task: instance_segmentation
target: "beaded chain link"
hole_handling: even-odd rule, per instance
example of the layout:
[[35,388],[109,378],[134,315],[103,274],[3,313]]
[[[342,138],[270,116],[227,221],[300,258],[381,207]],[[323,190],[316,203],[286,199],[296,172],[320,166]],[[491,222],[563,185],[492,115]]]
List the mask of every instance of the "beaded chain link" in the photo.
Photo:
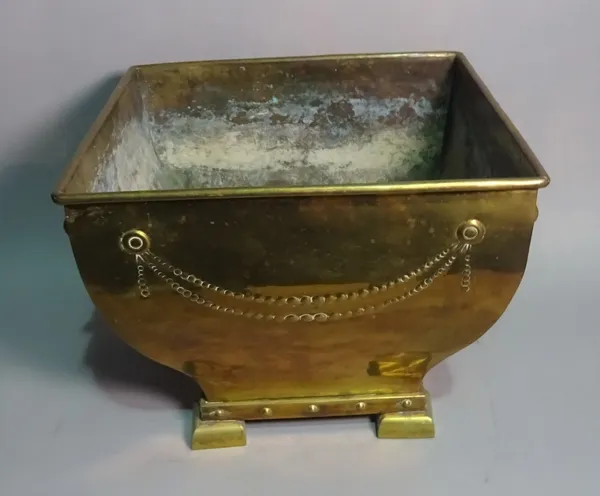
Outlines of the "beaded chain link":
[[[367,287],[357,291],[318,295],[268,296],[257,294],[236,292],[222,288],[178,267],[151,251],[149,239],[145,233],[135,230],[124,234],[120,241],[125,250],[135,255],[137,274],[137,284],[140,297],[145,300],[151,296],[150,288],[145,275],[146,267],[156,277],[167,285],[180,296],[202,307],[219,312],[252,319],[282,322],[322,322],[349,318],[378,312],[390,306],[406,300],[426,290],[440,278],[448,273],[460,256],[463,261],[461,288],[466,292],[470,292],[472,283],[471,250],[474,242],[479,242],[483,237],[484,229],[473,221],[469,221],[459,232],[463,238],[438,253],[419,267],[385,283]],[[329,307],[335,303],[357,303],[345,311],[332,311]],[[209,292],[231,303],[220,304],[208,299]],[[370,302],[376,296],[383,297],[387,294],[391,295],[382,301]],[[394,296],[390,292],[406,288],[401,294]],[[300,307],[311,306],[310,311],[302,312]],[[244,308],[248,304],[253,304],[251,309]]]

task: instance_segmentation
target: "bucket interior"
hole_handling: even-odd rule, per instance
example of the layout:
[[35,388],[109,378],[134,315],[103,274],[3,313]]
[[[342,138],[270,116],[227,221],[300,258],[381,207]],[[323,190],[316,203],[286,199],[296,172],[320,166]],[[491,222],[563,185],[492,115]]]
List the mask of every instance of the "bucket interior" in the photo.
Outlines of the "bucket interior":
[[74,186],[87,193],[225,188],[270,188],[299,186],[387,185],[405,182],[498,177],[521,177],[529,173],[518,146],[477,85],[451,55],[429,56],[330,58],[302,60],[229,61],[150,65],[138,67],[97,135],[74,175]]

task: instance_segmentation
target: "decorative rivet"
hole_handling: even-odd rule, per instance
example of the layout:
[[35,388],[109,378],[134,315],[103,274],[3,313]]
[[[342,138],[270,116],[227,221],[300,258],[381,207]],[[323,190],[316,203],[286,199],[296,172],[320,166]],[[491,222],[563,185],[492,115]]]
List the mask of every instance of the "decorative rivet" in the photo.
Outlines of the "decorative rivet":
[[147,234],[140,230],[135,229],[126,232],[122,235],[119,241],[120,247],[125,251],[132,254],[136,254],[144,252],[148,250],[150,246],[150,240]]
[[271,408],[267,407],[263,407],[265,408],[262,408],[262,414],[265,416],[272,416],[273,413]]
[[408,399],[403,399],[401,403],[401,407],[404,408],[408,409],[409,408],[412,406],[412,400]]
[[467,226],[462,233],[465,240],[472,240],[476,238],[478,236],[479,232],[477,228],[473,226]]
[[457,231],[457,235],[460,240],[469,244],[478,244],[484,239],[486,231],[485,227],[483,223],[476,219],[470,219],[460,225]]
[[319,411],[319,407],[317,405],[313,404],[308,407],[308,411],[311,413],[317,413]]
[[141,237],[137,236],[132,236],[128,238],[127,242],[128,248],[132,249],[133,251],[137,251],[141,249],[143,247],[144,243],[143,239]]
[[356,409],[360,411],[365,410],[367,405],[366,404],[366,403],[361,401],[356,404]]
[[218,410],[215,410],[210,414],[217,417],[221,417],[225,416],[225,411],[221,409],[216,409]]

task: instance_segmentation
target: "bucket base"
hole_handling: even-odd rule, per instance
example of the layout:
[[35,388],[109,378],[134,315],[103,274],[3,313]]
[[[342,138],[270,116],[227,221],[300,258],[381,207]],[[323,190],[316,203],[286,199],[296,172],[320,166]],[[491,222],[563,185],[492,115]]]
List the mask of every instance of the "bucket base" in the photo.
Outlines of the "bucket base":
[[435,435],[430,399],[427,392],[422,391],[414,394],[382,395],[365,395],[259,400],[227,402],[213,402],[201,400],[198,404],[194,414],[194,427],[191,446],[192,450],[245,446],[247,442],[245,426],[245,421],[257,420],[357,416],[377,416],[377,437],[391,439],[431,438]]

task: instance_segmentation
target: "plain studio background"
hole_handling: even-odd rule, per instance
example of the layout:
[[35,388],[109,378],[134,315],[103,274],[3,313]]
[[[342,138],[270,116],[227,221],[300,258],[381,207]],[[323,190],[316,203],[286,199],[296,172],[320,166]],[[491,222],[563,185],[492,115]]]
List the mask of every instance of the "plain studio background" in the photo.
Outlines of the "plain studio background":
[[[600,485],[599,361],[598,258],[600,91],[600,4],[592,0],[439,0],[404,1],[308,0],[293,2],[261,0],[159,1],[3,0],[0,7],[0,493],[4,496],[56,495],[187,494],[391,494],[532,495],[596,494]],[[436,368],[428,378],[438,430],[435,441],[377,441],[367,419],[263,423],[249,426],[247,448],[199,452],[188,451],[190,401],[196,392],[185,379],[138,356],[111,336],[94,312],[79,278],[62,227],[62,211],[49,200],[50,192],[78,143],[102,107],[121,72],[133,64],[196,59],[416,50],[463,50],[550,173],[553,183],[539,194],[540,211],[525,279],[507,312],[483,339]]]

